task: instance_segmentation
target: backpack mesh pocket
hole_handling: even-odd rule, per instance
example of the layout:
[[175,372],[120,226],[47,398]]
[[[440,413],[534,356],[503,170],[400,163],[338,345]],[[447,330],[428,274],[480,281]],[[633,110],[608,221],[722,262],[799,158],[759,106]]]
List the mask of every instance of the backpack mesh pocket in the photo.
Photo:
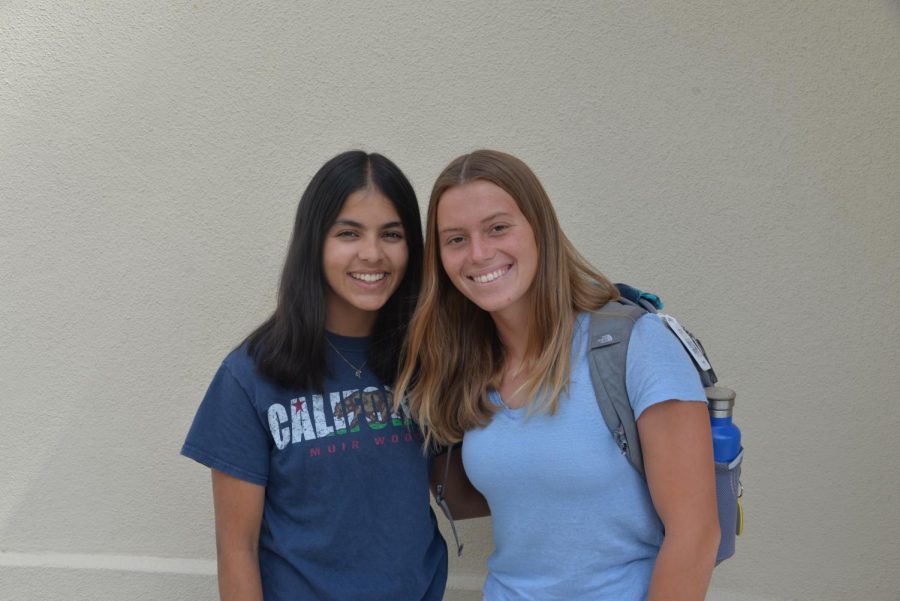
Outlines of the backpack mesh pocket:
[[717,504],[719,521],[721,532],[721,540],[716,559],[717,564],[733,555],[735,551],[735,538],[743,531],[743,512],[740,499],[743,493],[740,477],[743,454],[743,448],[736,458],[729,463],[715,463]]

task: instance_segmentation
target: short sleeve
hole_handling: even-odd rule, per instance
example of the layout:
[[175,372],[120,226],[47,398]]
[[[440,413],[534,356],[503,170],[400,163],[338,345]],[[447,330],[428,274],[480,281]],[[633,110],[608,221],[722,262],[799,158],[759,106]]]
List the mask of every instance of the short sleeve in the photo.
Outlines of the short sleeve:
[[267,482],[270,451],[270,438],[261,421],[248,394],[224,362],[213,379],[197,412],[182,449],[181,454],[209,467],[246,481],[264,486]]
[[626,388],[636,421],[647,408],[658,403],[670,400],[695,401],[706,402],[706,397],[697,372],[690,357],[675,336],[663,323],[657,315],[647,314],[638,319],[633,329],[627,353],[626,364]]

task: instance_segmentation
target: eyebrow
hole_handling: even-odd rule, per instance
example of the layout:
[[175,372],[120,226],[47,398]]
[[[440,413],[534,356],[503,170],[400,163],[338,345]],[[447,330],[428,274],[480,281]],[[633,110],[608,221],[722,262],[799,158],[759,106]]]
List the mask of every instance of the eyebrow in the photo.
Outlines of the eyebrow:
[[[366,228],[362,223],[348,219],[339,219],[334,222],[332,227],[337,226],[353,227],[362,229]],[[378,229],[402,228],[403,226],[402,221],[393,221],[382,224]]]
[[[480,223],[488,222],[495,219],[499,217],[508,217],[511,215],[507,212],[501,211],[482,219]],[[449,227],[438,230],[440,234],[459,231],[463,231],[465,228],[457,227]]]

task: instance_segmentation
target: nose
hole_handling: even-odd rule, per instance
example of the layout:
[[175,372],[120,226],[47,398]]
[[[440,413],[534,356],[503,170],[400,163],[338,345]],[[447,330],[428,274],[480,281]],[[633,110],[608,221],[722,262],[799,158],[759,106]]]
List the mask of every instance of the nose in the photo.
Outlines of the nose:
[[383,255],[382,241],[380,236],[366,236],[359,242],[361,242],[358,253],[361,260],[369,262],[377,262]]
[[470,244],[470,254],[471,260],[475,263],[480,263],[493,258],[494,252],[490,242],[479,236],[472,236]]

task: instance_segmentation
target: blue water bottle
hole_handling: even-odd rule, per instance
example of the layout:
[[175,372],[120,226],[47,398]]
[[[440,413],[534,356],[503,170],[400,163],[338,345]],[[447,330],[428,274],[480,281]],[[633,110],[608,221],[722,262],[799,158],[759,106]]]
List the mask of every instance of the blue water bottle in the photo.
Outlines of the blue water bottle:
[[725,387],[712,386],[705,389],[709,403],[708,407],[711,425],[714,457],[716,465],[716,488],[721,540],[717,558],[718,563],[734,554],[735,546],[735,538],[743,531],[743,512],[740,499],[742,492],[740,481],[740,470],[743,453],[740,430],[733,422],[733,409],[736,395],[734,391]]

